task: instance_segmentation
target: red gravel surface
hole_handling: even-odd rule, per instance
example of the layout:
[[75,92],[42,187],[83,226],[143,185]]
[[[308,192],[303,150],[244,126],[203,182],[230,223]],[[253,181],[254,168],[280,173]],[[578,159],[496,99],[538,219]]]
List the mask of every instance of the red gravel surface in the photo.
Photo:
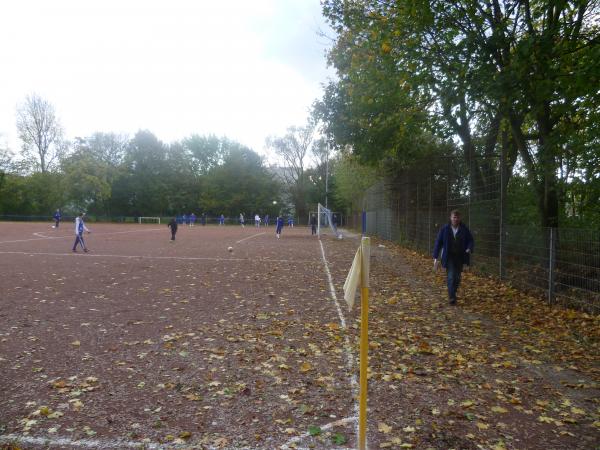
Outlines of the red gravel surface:
[[[323,262],[320,242],[305,228],[285,228],[281,239],[275,239],[274,228],[181,226],[174,244],[165,225],[89,225],[94,233],[86,236],[91,253],[71,253],[74,238],[71,224],[56,230],[45,224],[0,223],[0,444],[10,448],[217,448],[241,449],[356,448],[356,382],[360,307],[349,313],[342,299],[342,286],[359,242],[357,235],[338,240],[325,236],[321,241],[328,265]],[[465,274],[457,308],[446,305],[443,275],[431,273],[431,260],[391,244],[375,242],[372,249],[371,276],[368,448],[461,449],[596,449],[600,438],[600,318],[555,308],[492,280]],[[330,270],[338,304],[332,299],[326,268]]]
[[[71,253],[74,236],[71,223],[54,230],[48,224],[0,223],[0,262],[2,299],[0,317],[0,424],[5,435],[29,436],[18,445],[35,448],[34,438],[85,440],[91,445],[120,447],[133,442],[188,447],[276,448],[286,444],[303,446],[309,441],[321,448],[337,447],[329,437],[338,432],[352,443],[354,422],[354,402],[338,314],[331,299],[318,240],[305,228],[285,228],[281,239],[275,239],[274,228],[198,226],[180,226],[174,244],[165,225],[132,225],[88,224],[93,233],[84,235],[91,253]],[[304,438],[310,426],[325,427],[319,436]]]

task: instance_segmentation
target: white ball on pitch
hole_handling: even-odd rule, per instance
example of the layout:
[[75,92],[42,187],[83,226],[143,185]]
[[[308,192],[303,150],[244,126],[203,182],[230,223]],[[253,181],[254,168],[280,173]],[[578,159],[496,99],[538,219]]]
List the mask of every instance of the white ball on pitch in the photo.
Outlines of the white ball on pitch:
[[226,249],[230,252],[234,251],[233,250],[233,247],[230,246]]

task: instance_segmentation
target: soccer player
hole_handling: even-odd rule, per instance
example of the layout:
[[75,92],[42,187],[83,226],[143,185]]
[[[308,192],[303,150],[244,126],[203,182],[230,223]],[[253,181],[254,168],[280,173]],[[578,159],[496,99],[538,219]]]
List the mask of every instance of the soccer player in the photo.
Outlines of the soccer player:
[[221,214],[219,220],[219,224],[220,226],[224,225],[225,218],[223,214]]
[[76,238],[72,250],[73,252],[77,252],[77,245],[80,244],[84,252],[86,253],[89,251],[86,246],[83,237],[83,232],[86,231],[90,234],[90,230],[85,226],[84,219],[85,213],[80,213],[75,220],[75,232]]
[[281,232],[284,225],[284,221],[283,217],[279,216],[276,220],[276,235],[279,240],[281,233]]
[[255,225],[258,229],[260,227],[261,219],[259,215],[260,214],[255,214]]
[[291,215],[288,219],[288,227],[289,225],[292,229],[294,225],[294,220],[292,216]]
[[55,226],[52,227],[54,228],[59,228],[61,217],[60,209],[57,209],[53,216],[53,217],[55,221]]
[[240,213],[239,220],[242,227],[243,229],[245,226],[245,221],[243,213]]
[[193,227],[196,221],[196,216],[192,211],[189,218],[190,222],[189,226],[192,227]]
[[264,220],[265,227],[266,225],[268,228],[269,224],[269,216],[270,215],[266,214]]
[[175,241],[175,236],[177,232],[178,227],[177,220],[174,218],[172,218],[170,222],[169,222],[167,226],[171,229],[171,241]]
[[207,218],[206,213],[202,213],[201,218],[201,222],[202,226],[205,226],[207,221]]
[[315,235],[317,232],[317,220],[315,215],[313,214],[312,214],[310,219],[311,229],[311,235]]

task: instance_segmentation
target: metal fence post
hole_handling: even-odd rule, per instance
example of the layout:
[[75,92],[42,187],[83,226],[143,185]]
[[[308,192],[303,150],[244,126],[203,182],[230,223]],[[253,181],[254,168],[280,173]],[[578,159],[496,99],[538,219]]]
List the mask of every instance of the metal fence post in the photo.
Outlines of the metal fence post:
[[430,176],[429,180],[429,184],[428,215],[428,250],[431,250],[433,248],[432,241],[432,177]]
[[555,228],[550,228],[549,239],[549,256],[548,279],[548,299],[549,303],[553,303],[555,298],[554,278],[555,274],[556,240],[556,232]]
[[505,277],[505,265],[506,235],[505,224],[506,218],[507,184],[506,149],[505,151],[506,141],[506,133],[503,133],[501,149],[500,168],[500,208],[499,231],[499,276],[502,281]]

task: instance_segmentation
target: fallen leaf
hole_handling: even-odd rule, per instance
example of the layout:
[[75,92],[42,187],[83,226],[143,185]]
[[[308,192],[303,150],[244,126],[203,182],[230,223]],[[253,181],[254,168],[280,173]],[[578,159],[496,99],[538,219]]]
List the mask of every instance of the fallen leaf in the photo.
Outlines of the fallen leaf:
[[383,432],[381,433],[388,434],[392,429],[392,427],[382,422],[379,422],[378,425],[378,431]]

